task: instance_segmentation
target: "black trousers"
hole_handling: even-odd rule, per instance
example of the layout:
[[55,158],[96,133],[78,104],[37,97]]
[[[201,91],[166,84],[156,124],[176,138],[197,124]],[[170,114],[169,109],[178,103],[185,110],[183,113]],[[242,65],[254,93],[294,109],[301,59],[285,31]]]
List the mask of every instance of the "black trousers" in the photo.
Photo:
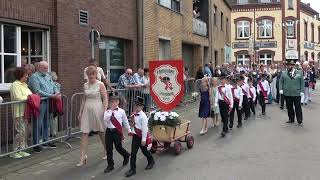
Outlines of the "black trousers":
[[258,94],[259,102],[259,103],[262,109],[262,113],[265,113],[266,109],[265,99],[262,92],[260,90],[259,96]]
[[299,96],[285,96],[287,110],[288,112],[288,116],[290,121],[294,121],[296,115],[297,122],[298,122],[302,123],[303,119],[303,117],[301,105],[301,97]]
[[234,117],[235,111],[237,112],[238,122],[238,124],[242,124],[242,110],[239,110],[239,102],[234,101],[234,105],[230,113],[230,122],[229,127],[233,127]]
[[280,107],[284,107],[285,97],[282,93],[280,96]]
[[243,98],[242,109],[242,113],[245,114],[245,118],[248,118],[250,115],[250,111],[248,101],[248,97],[244,95]]
[[228,132],[228,128],[229,114],[229,105],[225,102],[223,100],[219,100],[218,104],[219,104],[220,113],[223,125],[223,127],[222,132],[226,133]]
[[139,148],[140,148],[143,154],[147,159],[149,164],[153,162],[154,162],[154,160],[151,153],[148,151],[147,146],[142,146],[141,143],[141,138],[136,135],[133,135],[132,143],[131,148],[131,153],[130,166],[131,170],[136,170],[136,156],[138,152]]
[[122,146],[122,141],[120,136],[117,130],[115,129],[109,129],[109,127],[106,131],[105,137],[105,141],[107,152],[107,158],[108,166],[112,166],[114,165],[113,154],[113,145],[115,145],[115,147],[119,154],[120,154],[124,157],[129,157],[130,155]]
[[256,115],[255,109],[255,105],[252,98],[249,98],[248,101],[249,111],[249,115],[250,113],[250,109],[254,115],[255,113]]

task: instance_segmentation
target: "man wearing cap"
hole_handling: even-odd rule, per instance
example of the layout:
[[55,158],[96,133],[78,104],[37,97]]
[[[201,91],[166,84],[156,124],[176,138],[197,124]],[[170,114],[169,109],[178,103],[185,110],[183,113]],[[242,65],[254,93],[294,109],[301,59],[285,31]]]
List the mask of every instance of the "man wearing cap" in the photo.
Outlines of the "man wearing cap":
[[130,125],[134,128],[132,135],[131,155],[130,162],[130,170],[125,173],[126,177],[130,177],[136,174],[136,156],[138,152],[139,148],[140,148],[143,154],[147,159],[148,163],[145,169],[145,170],[149,170],[153,168],[155,162],[151,154],[148,150],[148,147],[150,147],[152,142],[151,137],[151,136],[148,131],[148,119],[146,115],[143,111],[144,103],[145,102],[143,98],[138,96],[135,100],[134,103],[134,111],[135,113],[131,115]]
[[300,105],[301,98],[304,94],[304,80],[302,72],[295,69],[294,67],[295,65],[294,60],[287,60],[287,71],[283,71],[282,76],[281,75],[279,87],[280,91],[279,92],[284,95],[286,103],[286,108],[287,106],[289,121],[288,119],[287,123],[294,123],[294,122],[295,116],[300,126],[301,125],[303,120],[301,104]]
[[230,120],[229,129],[232,129],[233,127],[234,118],[235,110],[237,113],[238,123],[237,128],[243,127],[242,126],[242,107],[243,95],[242,88],[240,87],[242,83],[242,79],[238,78],[234,78],[233,81],[234,81],[233,84],[234,84],[231,90],[232,90],[232,94],[234,102],[233,105],[233,107],[230,113]]
[[122,146],[122,141],[124,138],[123,129],[122,131],[122,126],[123,124],[130,134],[131,133],[131,129],[124,109],[119,108],[119,99],[118,92],[112,92],[109,94],[110,104],[110,108],[104,112],[104,123],[106,128],[105,139],[105,143],[107,151],[107,157],[108,165],[104,172],[107,173],[111,172],[114,168],[113,151],[113,144],[120,155],[124,156],[123,157],[123,166],[127,165],[129,163],[129,159],[130,155]]

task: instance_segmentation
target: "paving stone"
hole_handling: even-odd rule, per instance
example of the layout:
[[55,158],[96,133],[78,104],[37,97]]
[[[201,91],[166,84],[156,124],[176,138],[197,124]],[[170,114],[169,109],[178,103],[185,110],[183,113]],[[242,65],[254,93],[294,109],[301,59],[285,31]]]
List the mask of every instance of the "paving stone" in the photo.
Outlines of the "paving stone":
[[51,159],[52,161],[56,161],[62,159],[61,157],[56,157]]
[[57,163],[48,163],[50,164],[46,164],[43,166],[48,167],[55,165]]
[[39,163],[39,164],[43,165],[48,164],[52,162],[51,160],[47,160]]
[[44,173],[48,171],[46,170],[42,170],[44,169],[40,170],[39,170],[32,173],[34,175],[39,175]]

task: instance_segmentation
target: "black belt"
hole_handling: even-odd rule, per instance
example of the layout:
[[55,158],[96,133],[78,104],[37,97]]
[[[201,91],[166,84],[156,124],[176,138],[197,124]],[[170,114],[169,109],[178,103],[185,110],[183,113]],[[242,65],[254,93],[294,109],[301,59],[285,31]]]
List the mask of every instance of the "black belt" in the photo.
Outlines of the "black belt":
[[107,128],[107,131],[112,132],[116,132],[118,130],[115,128]]

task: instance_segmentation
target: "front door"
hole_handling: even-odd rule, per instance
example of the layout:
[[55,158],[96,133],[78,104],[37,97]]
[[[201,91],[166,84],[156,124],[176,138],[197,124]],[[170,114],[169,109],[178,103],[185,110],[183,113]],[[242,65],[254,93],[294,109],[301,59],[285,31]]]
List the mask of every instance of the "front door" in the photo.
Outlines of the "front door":
[[124,73],[125,65],[125,41],[120,39],[116,39],[102,38],[102,39],[99,44],[99,64],[100,66],[105,72],[112,85],[116,85],[120,76]]

